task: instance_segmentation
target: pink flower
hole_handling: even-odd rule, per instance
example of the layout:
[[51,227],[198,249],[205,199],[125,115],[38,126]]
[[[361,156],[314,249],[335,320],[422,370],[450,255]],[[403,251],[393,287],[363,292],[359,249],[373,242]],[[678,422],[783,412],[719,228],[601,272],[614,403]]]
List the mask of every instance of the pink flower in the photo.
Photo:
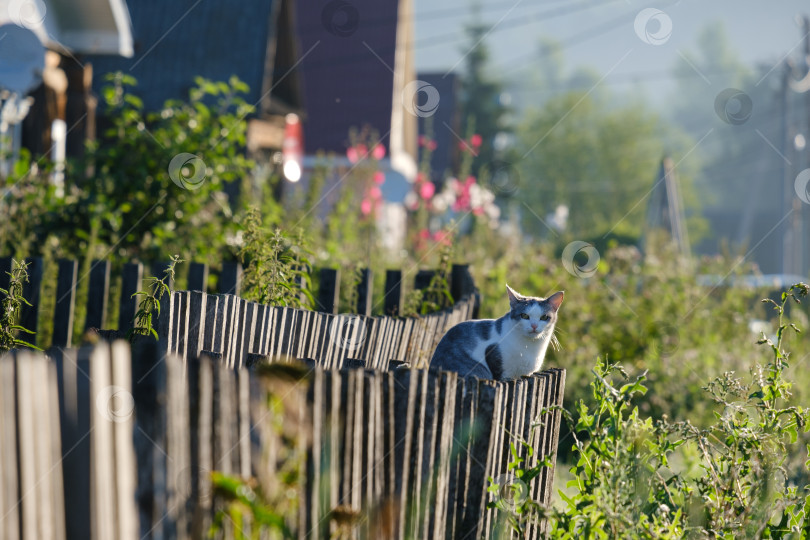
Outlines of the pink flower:
[[379,160],[383,159],[386,155],[386,151],[384,146],[380,144],[376,144],[373,149],[372,154],[374,158],[374,159]]
[[426,240],[430,238],[430,233],[428,229],[421,229],[418,234],[419,238],[424,239]]
[[421,197],[426,200],[430,199],[434,195],[435,191],[435,185],[431,182],[427,181],[422,184],[419,192]]
[[425,136],[423,135],[419,135],[418,138],[418,145],[421,147],[425,146],[426,140]]
[[421,183],[426,181],[426,177],[424,173],[422,172],[418,172],[416,178],[416,183]]
[[382,193],[379,187],[375,185],[370,188],[368,193],[372,200],[377,200],[381,199],[382,195]]
[[435,141],[431,140],[428,144],[428,147],[430,151],[435,151],[437,147],[437,143]]
[[476,183],[476,178],[471,175],[466,178],[464,186],[467,188],[472,185]]
[[479,216],[483,215],[485,211],[483,207],[478,207],[474,209],[473,208],[473,213],[475,216]]
[[470,141],[472,146],[476,149],[480,147],[482,143],[482,139],[481,135],[477,134],[472,135],[472,136]]
[[364,198],[361,203],[361,213],[366,216],[370,214],[372,210],[372,202],[368,198]]
[[444,230],[438,230],[433,236],[433,240],[438,243],[444,245],[450,245],[452,241],[452,235]]
[[376,171],[373,176],[373,180],[375,184],[380,185],[382,185],[385,181],[385,174],[381,171]]
[[347,153],[346,152],[347,157],[351,163],[355,163],[357,162],[359,158],[357,149],[355,147],[352,147],[348,148]]

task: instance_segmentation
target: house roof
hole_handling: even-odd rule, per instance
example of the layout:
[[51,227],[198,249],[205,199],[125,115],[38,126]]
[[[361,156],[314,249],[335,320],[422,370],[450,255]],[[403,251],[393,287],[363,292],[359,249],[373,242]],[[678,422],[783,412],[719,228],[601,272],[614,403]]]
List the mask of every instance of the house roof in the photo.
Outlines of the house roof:
[[138,82],[137,92],[147,110],[159,109],[167,99],[187,99],[189,90],[195,86],[194,79],[198,76],[217,81],[227,80],[234,75],[249,85],[250,91],[246,99],[263,111],[268,108],[268,97],[273,86],[278,16],[287,0],[241,0],[237,2],[218,0],[174,1],[156,0],[131,0],[129,6],[135,45],[135,56],[128,60],[98,56],[88,57],[94,67],[94,89],[98,90],[104,83],[104,74],[120,70],[135,77]]

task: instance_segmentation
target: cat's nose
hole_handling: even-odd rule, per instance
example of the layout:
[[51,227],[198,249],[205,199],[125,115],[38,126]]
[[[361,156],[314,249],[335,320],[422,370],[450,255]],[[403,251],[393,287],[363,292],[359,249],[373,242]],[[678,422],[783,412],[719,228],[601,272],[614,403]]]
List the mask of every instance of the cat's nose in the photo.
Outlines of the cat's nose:
[[533,330],[536,330],[537,328],[537,323],[531,323],[531,326]]

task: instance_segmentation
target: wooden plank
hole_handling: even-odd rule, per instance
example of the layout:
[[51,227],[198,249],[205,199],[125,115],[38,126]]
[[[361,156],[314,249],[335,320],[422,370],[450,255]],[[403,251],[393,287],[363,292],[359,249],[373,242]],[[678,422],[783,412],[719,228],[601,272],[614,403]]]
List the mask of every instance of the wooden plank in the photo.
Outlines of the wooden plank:
[[125,263],[122,269],[122,276],[118,323],[118,330],[125,331],[133,327],[134,318],[138,308],[139,299],[135,294],[143,289],[143,265],[140,263]]
[[78,267],[78,262],[74,260],[59,259],[58,266],[56,297],[56,302],[53,323],[52,347],[66,348],[71,346],[74,322]]
[[200,359],[191,359],[189,366],[189,413],[191,446],[190,447],[190,457],[191,461],[189,478],[191,515],[191,538],[202,538],[210,528],[212,516],[212,486],[210,480],[210,472],[213,468],[212,442],[213,410],[213,365],[215,361],[204,354]]
[[[150,271],[152,276],[161,280],[165,279],[167,275],[166,271],[170,268],[171,264],[169,261],[157,261],[151,265]],[[171,291],[175,289],[175,284],[173,279],[170,279],[166,282]]]
[[40,479],[37,475],[36,461],[34,457],[36,453],[36,433],[38,429],[34,409],[34,402],[31,398],[32,386],[40,381],[34,381],[33,364],[33,355],[27,351],[20,350],[15,353],[16,367],[17,409],[18,451],[18,457],[20,496],[19,500],[22,540],[34,540],[39,538],[39,521],[42,517],[39,513],[39,503],[37,499],[36,486]]
[[41,297],[41,288],[44,270],[42,258],[38,257],[26,258],[24,262],[29,263],[28,270],[28,282],[24,283],[23,288],[23,296],[31,305],[21,305],[19,324],[24,328],[35,333],[21,336],[25,341],[35,345],[37,344],[38,315],[40,307]]
[[202,344],[202,350],[214,351],[216,334],[219,330],[217,325],[218,321],[221,300],[218,295],[206,295],[205,320],[205,326]]
[[450,283],[451,295],[456,303],[468,296],[474,294],[475,290],[474,282],[468,264],[453,264],[451,270],[451,278]]
[[340,274],[339,269],[329,268],[321,268],[319,272],[319,289],[316,301],[316,309],[321,312],[337,314],[339,306],[339,294]]
[[0,468],[3,472],[0,487],[0,537],[10,540],[19,540],[20,534],[19,492],[16,403],[18,391],[15,363],[12,354],[0,355],[0,385],[4,390],[0,394]]
[[402,312],[404,301],[404,293],[402,285],[402,271],[398,270],[388,269],[386,273],[384,292],[384,301],[383,314],[390,316],[399,316]]
[[420,440],[421,464],[421,478],[422,486],[419,492],[419,512],[416,524],[419,537],[430,538],[428,531],[433,528],[432,522],[436,515],[435,509],[436,453],[436,444],[438,428],[439,400],[439,373],[435,371],[424,372],[425,398],[423,406],[424,413],[422,427],[423,432]]
[[[138,518],[135,497],[137,486],[137,467],[132,437],[134,428],[134,399],[131,393],[132,385],[130,347],[126,342],[120,340],[111,344],[111,382],[113,386],[121,389],[128,393],[121,397],[128,401],[119,402],[119,412],[113,425],[113,447],[114,451],[116,519],[115,525],[117,538],[124,540],[134,540],[138,538]],[[124,415],[127,405],[132,407],[131,413]]]
[[[0,289],[8,290],[10,282],[10,273],[12,272],[13,264],[13,257],[0,257]],[[0,300],[5,297],[4,293],[0,292]]]
[[90,380],[89,349],[78,350],[72,349],[62,350],[56,349],[50,352],[56,366],[58,389],[62,446],[62,467],[63,467],[66,532],[67,538],[91,538],[90,476],[91,450],[90,444],[91,420],[90,421],[92,403],[90,389]]
[[357,286],[357,300],[356,313],[360,315],[370,316],[372,307],[372,293],[373,279],[372,272],[369,268],[360,269],[360,280]]
[[487,485],[488,464],[481,457],[487,456],[490,445],[490,436],[495,426],[496,405],[500,403],[500,391],[491,381],[478,380],[477,402],[475,408],[475,433],[470,447],[469,460],[468,487],[464,514],[461,525],[457,530],[468,532],[471,538],[480,538],[486,502],[485,494]]
[[187,281],[187,290],[194,291],[207,292],[208,279],[209,275],[209,269],[207,264],[203,263],[191,262],[189,265],[189,271]]
[[436,270],[419,270],[414,278],[414,290],[424,290],[428,288],[432,279],[436,274]]
[[186,349],[186,360],[198,357],[204,345],[206,328],[208,294],[195,290],[188,293],[188,327]]
[[239,295],[241,289],[243,270],[240,263],[231,261],[225,261],[223,265],[219,281],[219,292],[222,294],[226,294]]
[[114,481],[116,473],[113,432],[113,423],[131,418],[134,411],[134,401],[129,390],[112,385],[110,350],[109,343],[101,342],[91,352],[90,363],[91,396],[95,397],[94,401],[95,407],[91,408],[91,461],[90,492],[91,496],[93,532],[100,538],[117,538],[115,518],[116,511]]
[[85,332],[92,328],[103,329],[106,325],[106,315],[109,290],[111,265],[109,261],[103,260],[95,260],[92,264],[89,275],[89,281],[86,316],[84,330]]

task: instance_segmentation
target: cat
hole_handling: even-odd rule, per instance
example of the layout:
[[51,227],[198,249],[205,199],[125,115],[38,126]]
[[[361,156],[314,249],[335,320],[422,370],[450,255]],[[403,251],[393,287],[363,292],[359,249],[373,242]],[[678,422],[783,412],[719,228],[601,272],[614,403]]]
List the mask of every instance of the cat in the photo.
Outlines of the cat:
[[509,380],[532,374],[541,370],[547,348],[551,342],[557,343],[553,334],[564,292],[559,291],[546,298],[523,296],[506,285],[511,310],[500,318],[466,321],[452,327],[441,339],[430,361],[430,367],[457,372],[462,376],[475,376],[481,378],[499,380]]

